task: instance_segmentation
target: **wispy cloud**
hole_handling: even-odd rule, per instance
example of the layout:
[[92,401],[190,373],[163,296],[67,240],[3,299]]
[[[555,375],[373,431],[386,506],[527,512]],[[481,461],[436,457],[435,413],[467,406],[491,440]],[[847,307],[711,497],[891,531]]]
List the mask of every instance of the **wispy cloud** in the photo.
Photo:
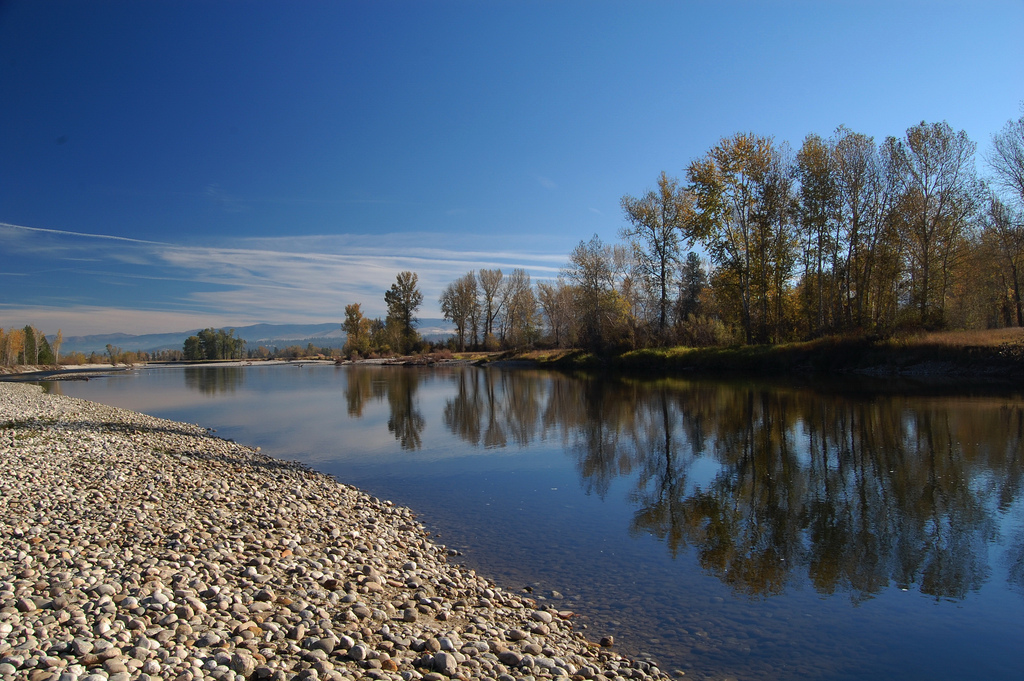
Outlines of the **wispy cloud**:
[[22,240],[26,243],[31,242],[39,242],[45,236],[60,237],[69,237],[93,240],[101,240],[142,244],[161,245],[162,242],[149,241],[111,235],[93,234],[43,228],[29,227],[0,222],[0,237],[12,241]]
[[[84,305],[54,307],[42,306],[24,306],[0,304],[0,318],[6,328],[21,328],[30,323],[49,336],[61,329],[64,336],[101,334],[117,332],[135,334],[173,332],[213,326],[242,326],[263,321],[245,316],[229,317],[217,314],[206,314],[189,311],[139,309]],[[320,321],[297,318],[295,323]]]
[[250,207],[247,202],[240,197],[226,193],[219,184],[213,183],[206,187],[205,194],[210,201],[220,206],[223,211],[227,213],[240,213],[249,211]]
[[539,183],[546,189],[550,190],[554,190],[558,188],[558,185],[553,181],[547,177],[543,176],[537,176],[536,178]]
[[[16,308],[21,315],[36,313],[29,321],[39,326],[49,319],[59,326],[101,328],[107,331],[173,330],[191,318],[185,329],[212,324],[341,320],[346,303],[360,303],[369,315],[384,315],[383,294],[403,269],[417,272],[424,300],[421,317],[441,316],[437,300],[445,285],[469,270],[523,268],[537,279],[555,276],[566,260],[565,253],[498,248],[498,237],[404,233],[377,235],[345,234],[243,239],[207,245],[188,245],[4,224],[0,223],[0,273],[22,274],[14,264],[16,258],[45,259],[48,264],[61,269],[67,282],[42,297],[36,307],[0,308],[6,319]],[[95,292],[99,283],[110,286],[125,284],[145,287],[146,310],[138,306],[112,307]],[[443,247],[438,244],[455,243],[460,247]]]

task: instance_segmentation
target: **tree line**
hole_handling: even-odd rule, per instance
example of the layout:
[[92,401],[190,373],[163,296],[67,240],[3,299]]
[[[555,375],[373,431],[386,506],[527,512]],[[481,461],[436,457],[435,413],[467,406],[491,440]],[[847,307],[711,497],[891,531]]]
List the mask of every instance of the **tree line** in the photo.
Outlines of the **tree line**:
[[207,328],[185,339],[183,346],[183,358],[189,361],[208,360],[241,359],[245,357],[246,341],[234,335],[235,329],[231,330]]
[[0,329],[0,366],[36,366],[98,364],[102,363],[132,365],[142,362],[157,361],[161,362],[194,361],[209,359],[265,359],[334,358],[340,353],[336,348],[294,345],[283,348],[260,346],[254,349],[247,349],[245,340],[235,336],[235,329],[205,329],[185,340],[182,349],[144,350],[125,350],[109,342],[103,351],[60,353],[64,340],[61,329],[49,338],[31,324],[21,328]]
[[395,283],[385,292],[384,299],[388,311],[385,319],[365,317],[359,303],[347,305],[345,309],[345,319],[341,326],[347,337],[343,352],[347,356],[353,358],[368,357],[378,355],[403,354],[426,350],[429,346],[420,336],[415,327],[418,320],[416,314],[423,301],[423,295],[418,286],[418,275],[409,271],[403,271],[397,275]]
[[62,330],[58,329],[57,333],[50,338],[30,324],[22,328],[0,329],[0,366],[39,366],[97,364],[103,363],[133,365],[138,362],[153,361],[175,361],[183,359],[183,352],[178,350],[165,350],[148,352],[139,350],[127,351],[118,346],[108,343],[103,352],[92,351],[88,354],[78,351],[62,354],[60,351],[64,341]]
[[[483,269],[466,273],[445,287],[439,299],[443,315],[456,327],[450,349],[520,349],[536,346],[589,348],[605,352],[666,345],[771,344],[845,333],[884,337],[906,331],[1024,326],[1021,273],[1024,255],[1024,116],[1007,122],[982,157],[987,176],[976,171],[977,144],[945,123],[921,123],[880,142],[842,126],[829,138],[808,134],[798,149],[752,133],[740,133],[724,139],[686,166],[682,181],[662,171],[653,190],[620,199],[625,221],[618,243],[606,243],[596,236],[575,246],[557,280],[532,283],[525,270]],[[358,305],[347,307],[344,327],[352,340],[345,352],[407,351],[419,341],[400,308],[414,311],[422,301],[413,272],[403,272],[389,293],[387,320],[364,320]]]
[[[525,269],[469,271],[446,286],[438,300],[444,317],[456,327],[450,350],[480,350],[583,347],[606,352],[658,346],[775,343],[839,334],[887,336],[903,331],[1024,326],[1024,297],[1021,280],[1024,263],[1024,119],[1022,115],[994,135],[982,159],[988,175],[976,172],[976,143],[946,123],[921,123],[880,142],[841,126],[829,138],[808,134],[798,150],[755,133],[739,133],[724,139],[686,166],[683,181],[662,171],[653,190],[620,199],[625,221],[619,243],[607,244],[597,235],[576,245],[557,279],[533,283]],[[358,303],[345,307],[346,356],[405,354],[430,349],[414,328],[423,298],[415,272],[403,271],[385,294],[386,318],[368,319]],[[53,344],[32,326],[0,332],[0,360],[4,364],[59,363],[60,330]],[[210,328],[186,340],[180,357],[189,360],[238,358],[272,354],[266,349],[246,352],[245,341],[222,329]],[[107,350],[112,363],[124,353]],[[288,348],[299,354],[316,349]]]
[[6,366],[25,365],[53,365],[58,363],[60,347],[63,342],[62,332],[59,330],[51,343],[44,334],[30,324],[22,328],[11,328],[5,331],[0,327],[0,365]]
[[235,335],[235,329],[221,329],[207,328],[187,338],[184,342],[182,351],[165,351],[161,356],[168,361],[187,361],[249,359],[267,360],[271,359],[332,358],[339,354],[336,348],[314,346],[311,342],[304,347],[297,345],[292,345],[281,348],[261,345],[255,348],[247,348],[247,341]]
[[[851,331],[886,334],[901,328],[987,327],[1022,323],[1008,294],[1013,288],[1003,272],[980,285],[978,265],[1000,254],[1014,267],[1021,257],[1023,241],[994,254],[993,230],[1012,226],[988,224],[987,214],[1006,215],[1007,203],[975,175],[973,142],[946,124],[921,124],[908,129],[904,138],[889,137],[877,147],[870,137],[841,128],[828,140],[809,134],[795,154],[770,139],[743,134],[726,139],[687,167],[688,187],[671,195],[682,205],[681,234],[704,248],[713,267],[706,304],[717,317],[728,321],[746,343],[769,343]],[[643,245],[650,249],[656,242],[650,238]],[[634,221],[645,225],[647,216]]]
[[[724,139],[686,167],[684,184],[662,172],[656,189],[640,197],[625,196],[621,201],[628,225],[622,232],[630,257],[618,289],[632,311],[639,311],[643,340],[666,343],[726,337],[744,343],[776,343],[835,334],[890,335],[904,330],[1024,326],[1019,269],[1024,259],[1024,120],[1023,116],[996,133],[984,160],[990,176],[979,177],[975,161],[976,144],[946,123],[921,123],[877,145],[871,137],[840,127],[828,140],[811,133],[794,153],[787,144],[776,144],[771,138],[743,133]],[[707,255],[705,260],[682,250],[697,246]]]

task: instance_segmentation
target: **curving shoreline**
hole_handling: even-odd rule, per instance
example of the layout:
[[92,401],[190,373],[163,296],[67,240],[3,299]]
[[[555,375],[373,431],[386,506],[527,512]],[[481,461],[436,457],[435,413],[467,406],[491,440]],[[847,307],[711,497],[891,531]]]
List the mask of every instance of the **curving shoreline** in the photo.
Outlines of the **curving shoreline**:
[[488,678],[503,681],[535,678],[665,678],[650,661],[631,661],[585,640],[572,629],[572,613],[539,607],[531,599],[501,589],[469,569],[447,563],[447,551],[430,540],[409,509],[394,506],[297,463],[279,461],[246,447],[210,436],[205,429],[68,397],[46,395],[36,386],[0,382],[0,648],[0,679],[122,681],[129,679],[409,679]]

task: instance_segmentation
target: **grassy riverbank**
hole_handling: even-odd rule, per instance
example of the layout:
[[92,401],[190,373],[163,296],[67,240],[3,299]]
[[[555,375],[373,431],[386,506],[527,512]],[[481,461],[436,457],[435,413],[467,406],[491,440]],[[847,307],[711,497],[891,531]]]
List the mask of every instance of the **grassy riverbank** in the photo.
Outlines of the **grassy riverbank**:
[[860,337],[830,337],[812,341],[786,344],[697,348],[679,347],[638,350],[611,356],[603,356],[584,351],[540,351],[500,356],[500,361],[530,361],[540,366],[562,370],[609,370],[643,374],[745,374],[774,375],[826,373],[856,373],[872,375],[935,376],[1015,380],[1024,377],[1024,329],[1004,329],[991,331],[967,331],[923,334],[886,339],[875,339]]

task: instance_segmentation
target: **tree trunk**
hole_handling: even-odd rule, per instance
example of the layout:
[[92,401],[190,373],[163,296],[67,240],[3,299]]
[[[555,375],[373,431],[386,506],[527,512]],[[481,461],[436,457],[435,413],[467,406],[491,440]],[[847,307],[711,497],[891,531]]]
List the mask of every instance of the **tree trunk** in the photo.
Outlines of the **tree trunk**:
[[1016,310],[1017,322],[1017,326],[1020,327],[1024,326],[1024,313],[1022,313],[1022,302],[1018,272],[1018,270],[1015,262],[1011,258],[1011,270],[1013,281],[1014,299]]

